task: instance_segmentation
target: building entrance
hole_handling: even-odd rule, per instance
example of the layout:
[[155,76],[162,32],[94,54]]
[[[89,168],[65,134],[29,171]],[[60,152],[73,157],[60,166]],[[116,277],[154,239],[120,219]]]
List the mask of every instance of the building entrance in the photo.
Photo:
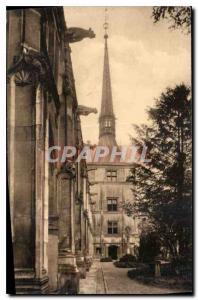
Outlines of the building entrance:
[[108,248],[108,256],[115,260],[116,259],[117,259],[118,246],[114,245],[110,245]]

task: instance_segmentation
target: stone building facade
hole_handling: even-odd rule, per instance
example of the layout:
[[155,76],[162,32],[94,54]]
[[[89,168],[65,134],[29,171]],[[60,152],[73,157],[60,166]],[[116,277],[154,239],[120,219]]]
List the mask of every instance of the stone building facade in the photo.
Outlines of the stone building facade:
[[[7,15],[7,149],[9,194],[14,260],[15,286],[17,294],[73,294],[78,292],[79,278],[85,276],[90,264],[93,253],[93,224],[90,201],[91,201],[87,176],[87,167],[85,161],[78,163],[60,163],[59,156],[64,145],[73,145],[79,148],[83,145],[80,121],[80,115],[83,111],[78,106],[73,75],[69,43],[79,41],[85,37],[94,37],[93,31],[76,28],[67,28],[62,7],[50,7],[48,8],[35,8],[8,10]],[[54,146],[58,146],[57,151],[53,152],[54,163],[49,163],[46,157],[47,149]]]
[[[140,220],[138,216],[128,217],[124,212],[122,205],[125,201],[132,200],[131,183],[127,182],[127,178],[133,165],[122,161],[120,155],[117,155],[111,163],[110,158],[110,154],[100,158],[98,162],[92,162],[88,164],[89,172],[88,171],[92,200],[92,206],[94,218],[94,255],[97,256],[112,257],[112,259],[116,259],[127,253],[130,253],[136,256],[136,250],[139,244],[139,229],[138,227]],[[103,79],[101,109],[99,119],[99,139],[98,146],[109,148],[109,153],[112,153],[113,147],[116,147],[116,151],[120,151],[116,141],[116,125],[115,127],[116,118],[114,114],[112,96],[110,73],[108,47],[107,41],[109,36],[105,33],[104,37],[105,41]],[[105,29],[107,29],[107,23],[105,23]]]
[[96,256],[111,257],[112,259],[116,259],[126,254],[126,253],[136,255],[137,248],[139,244],[139,231],[138,227],[139,221],[138,217],[128,217],[123,210],[122,205],[124,201],[131,200],[131,188],[130,183],[126,182],[127,177],[129,174],[129,167],[121,164],[104,164],[93,164],[89,165],[92,169],[89,173],[89,179],[92,184],[91,188],[93,212],[94,216],[94,255]]

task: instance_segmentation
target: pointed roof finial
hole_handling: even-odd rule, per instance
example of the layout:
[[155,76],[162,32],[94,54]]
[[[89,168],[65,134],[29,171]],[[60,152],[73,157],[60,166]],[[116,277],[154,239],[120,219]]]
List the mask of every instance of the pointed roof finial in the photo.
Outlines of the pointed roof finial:
[[103,27],[105,31],[105,33],[104,38],[107,39],[108,37],[107,30],[109,26],[108,21],[107,23],[108,14],[107,16],[107,11],[108,11],[106,7],[105,9],[105,24],[104,22]]
[[102,94],[101,109],[99,119],[99,145],[101,145],[111,147],[118,144],[117,143],[115,137],[115,117],[113,107],[112,93],[111,84],[110,72],[109,59],[107,43],[108,36],[107,31],[108,27],[107,16],[107,9],[105,9],[105,22],[103,25],[105,31],[104,40],[105,38],[104,53],[104,60],[103,75]]

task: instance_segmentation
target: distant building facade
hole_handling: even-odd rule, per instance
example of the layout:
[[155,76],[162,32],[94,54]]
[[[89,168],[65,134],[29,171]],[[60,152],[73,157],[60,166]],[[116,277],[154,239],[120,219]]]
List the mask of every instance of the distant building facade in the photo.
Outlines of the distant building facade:
[[7,131],[8,150],[7,148],[9,193],[14,261],[15,284],[16,294],[73,294],[78,293],[80,276],[86,276],[86,272],[89,268],[93,251],[93,225],[87,176],[87,167],[85,161],[68,165],[48,162],[45,155],[49,148],[58,145],[61,149],[65,145],[72,145],[79,148],[83,145],[80,121],[80,112],[77,101],[71,60],[69,43],[79,41],[84,37],[94,37],[93,31],[76,28],[68,29],[66,25],[62,6],[61,7],[35,8],[9,10],[7,14]]
[[[93,162],[88,164],[88,171],[92,201],[92,207],[94,218],[94,256],[109,256],[113,259],[116,259],[127,253],[136,254],[136,250],[139,244],[139,233],[138,226],[139,220],[137,216],[129,217],[123,212],[122,204],[127,200],[132,200],[131,183],[127,182],[127,178],[133,165],[132,164],[122,163],[119,157],[111,163],[109,154],[106,157],[102,158],[96,163]],[[101,110],[99,118],[99,139],[98,146],[107,146],[111,154],[113,146],[117,146],[115,130],[115,119],[113,107],[109,62],[108,47],[107,43],[108,37],[106,32],[104,38],[105,39],[104,60],[103,78],[102,95]]]

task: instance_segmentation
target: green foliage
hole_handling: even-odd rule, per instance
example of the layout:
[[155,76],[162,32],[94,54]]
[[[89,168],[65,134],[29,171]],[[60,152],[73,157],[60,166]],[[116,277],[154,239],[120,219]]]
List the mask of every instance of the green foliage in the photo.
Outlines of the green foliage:
[[160,254],[160,247],[161,245],[159,237],[157,233],[153,232],[149,232],[147,233],[143,233],[140,238],[139,255],[139,261],[143,262],[144,263],[150,263],[154,262],[156,257]]
[[154,271],[153,270],[149,265],[144,265],[146,266],[142,266],[135,269],[129,270],[127,274],[129,278],[134,279],[140,276],[144,276],[145,277],[149,276],[149,277],[154,275]]
[[115,261],[114,264],[116,267],[121,268],[141,268],[146,266],[146,264],[141,263],[137,261],[132,262],[132,261],[127,262]]
[[191,7],[167,6],[154,6],[153,9],[152,16],[154,20],[154,24],[158,22],[162,19],[167,19],[170,24],[171,24],[169,28],[174,29],[182,29],[182,31],[189,33],[191,32]]
[[183,84],[181,84],[172,89],[169,88],[157,99],[154,107],[148,110],[149,117],[152,122],[152,126],[136,126],[137,136],[139,136],[131,141],[141,148],[144,145],[148,147],[148,153],[147,157],[151,158],[151,162],[146,164],[140,163],[135,165],[131,171],[131,175],[128,179],[132,184],[132,190],[135,197],[135,204],[129,201],[123,206],[128,215],[132,215],[139,213],[148,216],[150,224],[152,224],[152,230],[158,234],[162,246],[167,248],[170,254],[173,259],[181,255],[189,259],[192,255],[192,154],[192,122],[191,118],[192,114],[190,89]]
[[119,259],[119,261],[114,262],[114,264],[116,267],[125,268],[130,268],[130,267],[132,268],[137,266],[137,260],[135,256],[130,254],[127,254],[123,256]]
[[125,255],[120,258],[120,262],[135,262],[136,261],[136,257],[135,256],[130,254],[127,254]]

